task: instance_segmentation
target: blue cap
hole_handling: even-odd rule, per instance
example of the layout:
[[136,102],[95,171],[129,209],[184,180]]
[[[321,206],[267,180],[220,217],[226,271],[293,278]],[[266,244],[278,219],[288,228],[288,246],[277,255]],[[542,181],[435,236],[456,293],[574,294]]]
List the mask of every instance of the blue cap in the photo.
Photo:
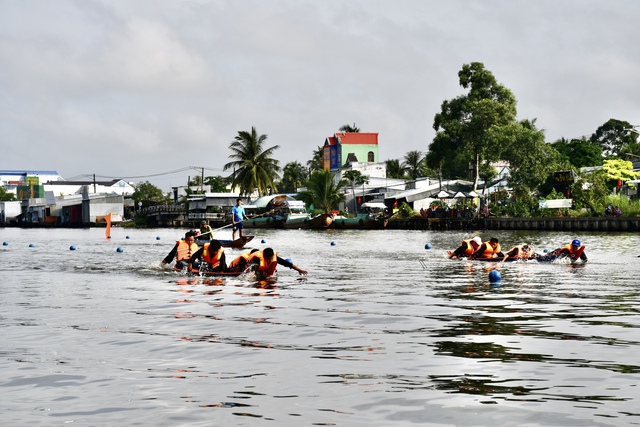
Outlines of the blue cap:
[[580,240],[576,239],[575,238],[572,242],[572,246],[575,246],[580,247],[581,245],[581,244]]

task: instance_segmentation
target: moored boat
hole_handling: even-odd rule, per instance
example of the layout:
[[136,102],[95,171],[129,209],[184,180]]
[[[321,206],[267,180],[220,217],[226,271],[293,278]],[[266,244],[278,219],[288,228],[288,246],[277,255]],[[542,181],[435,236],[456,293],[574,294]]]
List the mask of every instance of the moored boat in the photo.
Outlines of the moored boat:
[[386,227],[388,223],[388,219],[385,213],[386,207],[383,203],[370,202],[361,204],[362,211],[352,217],[334,216],[332,223],[332,228],[357,229],[382,229]]

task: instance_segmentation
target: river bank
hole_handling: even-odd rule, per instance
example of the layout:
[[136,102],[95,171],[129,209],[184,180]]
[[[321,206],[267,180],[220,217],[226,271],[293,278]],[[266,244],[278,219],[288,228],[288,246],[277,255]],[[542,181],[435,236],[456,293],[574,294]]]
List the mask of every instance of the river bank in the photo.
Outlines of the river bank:
[[[432,230],[436,231],[457,230],[475,230],[479,229],[500,230],[528,230],[551,231],[601,231],[624,232],[635,232],[640,231],[640,217],[556,217],[532,218],[488,217],[490,218],[463,219],[459,218],[425,218],[393,219],[388,222],[387,229],[402,230]],[[106,224],[98,222],[85,225],[73,224],[65,225],[42,223],[4,224],[0,228],[105,228]],[[168,227],[151,227],[127,226],[127,228],[148,229]],[[183,224],[168,228],[186,228]],[[120,224],[116,223],[112,227],[120,227]]]

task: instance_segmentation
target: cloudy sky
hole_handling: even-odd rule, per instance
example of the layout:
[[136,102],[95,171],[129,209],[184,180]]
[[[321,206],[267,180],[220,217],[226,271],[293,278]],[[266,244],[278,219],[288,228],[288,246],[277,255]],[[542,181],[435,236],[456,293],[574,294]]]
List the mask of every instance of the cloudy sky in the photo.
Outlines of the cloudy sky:
[[268,134],[267,146],[280,145],[275,156],[282,165],[295,160],[305,165],[319,145],[342,125],[355,123],[363,132],[378,132],[380,160],[400,159],[411,149],[426,152],[434,134],[432,121],[442,102],[464,93],[456,77],[463,64],[481,61],[503,85],[511,89],[518,102],[518,119],[536,119],[548,142],[591,134],[611,117],[640,125],[640,0],[486,0],[478,1],[426,0],[230,0],[0,0],[0,169],[56,169],[65,179],[81,179],[83,175],[124,178],[135,183],[148,180],[166,191],[200,172],[188,166],[205,167],[205,175],[227,175],[222,169],[230,153],[227,147],[239,131],[255,127],[260,134]]

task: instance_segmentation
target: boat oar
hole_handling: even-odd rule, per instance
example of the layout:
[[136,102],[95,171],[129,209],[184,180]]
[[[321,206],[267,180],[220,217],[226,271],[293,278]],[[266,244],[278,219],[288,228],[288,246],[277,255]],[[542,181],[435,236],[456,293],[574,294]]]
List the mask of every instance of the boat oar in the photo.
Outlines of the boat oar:
[[198,236],[201,236],[212,233],[219,230],[232,226],[233,225],[232,223],[212,230],[204,233],[202,233]]

